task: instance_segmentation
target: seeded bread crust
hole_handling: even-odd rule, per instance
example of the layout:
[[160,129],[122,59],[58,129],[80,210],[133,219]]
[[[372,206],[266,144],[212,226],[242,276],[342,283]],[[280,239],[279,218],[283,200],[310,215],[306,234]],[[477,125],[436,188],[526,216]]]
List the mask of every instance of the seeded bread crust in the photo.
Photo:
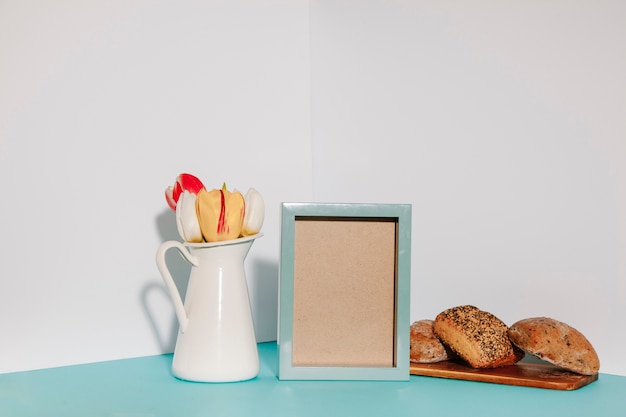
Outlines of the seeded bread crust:
[[524,352],[514,347],[507,335],[508,328],[505,323],[492,314],[469,304],[448,309],[440,313],[435,319],[433,328],[436,336],[453,351],[474,368],[493,368],[515,364],[524,357]]
[[508,331],[509,338],[519,348],[536,357],[573,372],[585,375],[594,375],[599,372],[600,364],[598,356],[592,345],[584,335],[577,330],[567,324],[554,319],[543,317],[537,317],[520,320],[512,325]]
[[416,363],[434,363],[444,361],[449,359],[453,356],[444,346],[434,333],[433,328],[434,320],[419,320],[410,325],[410,361]]

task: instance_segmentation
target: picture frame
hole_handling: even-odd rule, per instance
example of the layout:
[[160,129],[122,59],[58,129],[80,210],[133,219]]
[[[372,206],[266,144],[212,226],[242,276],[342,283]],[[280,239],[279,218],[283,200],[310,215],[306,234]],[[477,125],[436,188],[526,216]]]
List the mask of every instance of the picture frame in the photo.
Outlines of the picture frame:
[[282,380],[391,380],[400,381],[409,379],[409,360],[411,229],[411,204],[283,203],[281,209],[281,230],[278,343],[279,357],[278,377]]

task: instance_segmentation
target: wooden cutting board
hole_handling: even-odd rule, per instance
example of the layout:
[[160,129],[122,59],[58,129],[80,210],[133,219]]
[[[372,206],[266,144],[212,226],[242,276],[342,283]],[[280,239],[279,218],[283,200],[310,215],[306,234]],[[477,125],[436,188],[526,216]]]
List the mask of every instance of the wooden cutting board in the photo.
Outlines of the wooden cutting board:
[[514,365],[490,369],[475,369],[456,361],[444,361],[439,363],[429,364],[410,363],[410,374],[415,375],[472,381],[521,386],[560,390],[574,390],[597,380],[599,375],[588,376],[570,372],[549,364],[529,362],[520,362]]

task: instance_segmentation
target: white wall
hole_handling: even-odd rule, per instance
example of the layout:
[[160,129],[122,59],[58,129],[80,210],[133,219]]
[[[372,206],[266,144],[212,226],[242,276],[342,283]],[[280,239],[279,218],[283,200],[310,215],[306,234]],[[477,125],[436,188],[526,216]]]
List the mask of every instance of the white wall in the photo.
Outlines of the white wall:
[[[508,322],[534,315],[548,315],[566,321],[583,331],[599,350],[603,372],[626,374],[621,352],[626,304],[626,99],[626,50],[624,46],[626,9],[618,2],[508,2],[414,1],[282,0],[90,2],[29,0],[0,2],[0,187],[4,191],[0,211],[0,372],[171,352],[177,325],[154,262],[154,252],[161,241],[176,238],[173,216],[164,203],[163,190],[182,171],[194,172],[210,186],[257,187],[269,203],[264,237],[254,244],[246,263],[259,340],[273,339],[275,328],[279,219],[280,201],[404,202],[413,203],[412,320],[431,317],[447,307],[468,302],[492,311]],[[184,290],[185,265],[174,265]]]
[[604,372],[626,375],[623,353],[626,310],[626,69],[626,3],[606,1],[583,2],[459,1],[320,0],[311,2],[312,110],[315,200],[323,201],[411,202],[413,206],[411,319],[432,318],[445,308],[468,303],[491,311],[509,324],[522,318],[545,315],[567,322],[582,331],[598,350]]
[[[245,190],[252,185],[264,195],[268,207],[264,237],[255,243],[246,262],[259,340],[275,339],[279,201],[312,199],[309,105],[308,3],[276,0],[184,1],[26,1],[0,2],[0,189],[4,190],[0,207],[0,372],[172,352],[177,330],[172,308],[153,259],[160,241],[178,238],[173,214],[165,203],[164,190],[184,170],[198,175],[211,189],[223,184]],[[183,292],[187,275],[184,263],[172,253],[173,270],[178,271]]]

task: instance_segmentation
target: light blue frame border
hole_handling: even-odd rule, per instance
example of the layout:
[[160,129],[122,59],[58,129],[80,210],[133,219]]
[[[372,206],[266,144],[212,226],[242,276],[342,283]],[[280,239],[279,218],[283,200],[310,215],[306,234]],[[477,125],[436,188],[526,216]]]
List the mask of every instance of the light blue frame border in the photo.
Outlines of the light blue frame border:
[[[279,379],[284,380],[383,380],[404,381],[409,379],[410,321],[410,273],[411,251],[411,204],[347,204],[325,203],[283,203],[281,213],[281,243],[278,345],[279,351]],[[292,365],[294,270],[294,249],[295,221],[297,216],[387,218],[397,218],[398,225],[397,248],[396,327],[395,331],[396,353],[396,367],[355,367],[351,366],[341,367],[304,367]]]

